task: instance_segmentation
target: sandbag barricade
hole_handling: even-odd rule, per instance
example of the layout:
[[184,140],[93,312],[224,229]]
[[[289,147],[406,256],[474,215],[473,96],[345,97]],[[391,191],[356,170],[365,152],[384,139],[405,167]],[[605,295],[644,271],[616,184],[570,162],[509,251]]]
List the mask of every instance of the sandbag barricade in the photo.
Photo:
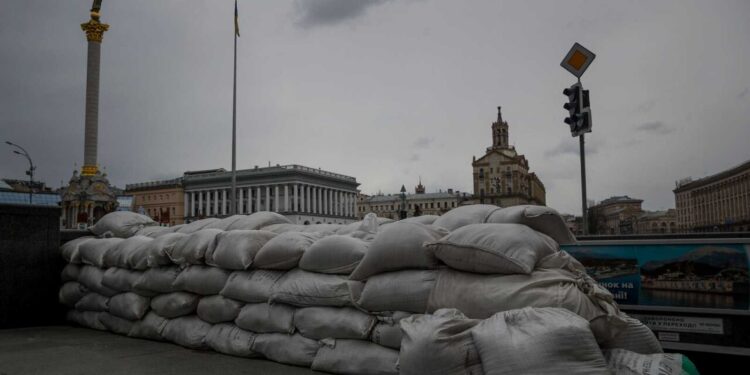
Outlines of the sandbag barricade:
[[[139,338],[167,341],[193,349],[210,350],[241,357],[262,357],[286,364],[309,367],[318,371],[346,374],[374,374],[423,373],[427,368],[442,367],[441,373],[499,374],[507,372],[502,360],[490,356],[494,348],[484,342],[513,351],[513,343],[500,343],[493,337],[526,329],[508,324],[529,322],[541,332],[559,333],[561,338],[584,337],[598,349],[579,355],[566,351],[551,354],[565,356],[569,369],[607,369],[601,349],[624,349],[645,355],[662,352],[652,333],[619,311],[610,294],[587,276],[578,262],[560,249],[556,239],[567,237],[556,228],[545,234],[526,224],[543,214],[542,230],[557,222],[550,210],[509,211],[505,216],[495,206],[479,206],[453,211],[446,217],[392,221],[368,215],[362,222],[346,225],[296,226],[278,214],[266,212],[197,221],[170,231],[147,227],[134,232],[132,222],[148,222],[129,216],[125,228],[117,228],[117,220],[108,220],[107,235],[118,234],[120,238],[87,238],[63,244],[62,252],[69,265],[63,269],[60,302],[71,308],[67,318],[78,325]],[[573,328],[558,327],[567,315],[577,323]]]

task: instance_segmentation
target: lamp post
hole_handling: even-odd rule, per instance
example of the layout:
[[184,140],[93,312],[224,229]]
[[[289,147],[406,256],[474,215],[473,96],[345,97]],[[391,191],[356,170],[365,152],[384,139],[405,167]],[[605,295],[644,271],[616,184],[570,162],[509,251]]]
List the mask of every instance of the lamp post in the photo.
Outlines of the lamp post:
[[401,200],[399,216],[401,220],[405,219],[407,218],[406,201],[406,190],[404,185],[402,185],[402,187],[400,191],[400,200]]
[[29,177],[29,204],[32,204],[33,190],[33,173],[36,167],[34,166],[31,158],[26,150],[20,146],[9,141],[4,142],[9,145],[17,148],[21,150],[21,153],[17,150],[12,150],[15,154],[23,156],[28,160],[29,164],[29,170],[25,172]]

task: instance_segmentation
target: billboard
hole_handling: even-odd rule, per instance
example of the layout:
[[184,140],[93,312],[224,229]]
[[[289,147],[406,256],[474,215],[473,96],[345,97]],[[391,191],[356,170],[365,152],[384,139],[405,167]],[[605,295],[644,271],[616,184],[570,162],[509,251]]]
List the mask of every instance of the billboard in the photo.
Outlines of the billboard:
[[750,245],[743,243],[722,243],[716,244],[702,243],[656,244],[590,244],[582,243],[577,245],[568,245],[562,247],[583,264],[589,274],[612,293],[619,304],[655,306],[750,310],[750,295],[748,274],[750,253]]

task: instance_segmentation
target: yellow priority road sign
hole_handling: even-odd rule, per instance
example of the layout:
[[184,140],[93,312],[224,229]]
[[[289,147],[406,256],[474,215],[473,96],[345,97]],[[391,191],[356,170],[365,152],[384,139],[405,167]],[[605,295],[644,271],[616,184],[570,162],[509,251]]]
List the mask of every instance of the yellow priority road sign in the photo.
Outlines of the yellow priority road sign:
[[578,43],[575,43],[562,61],[561,66],[570,72],[576,77],[580,78],[594,59],[596,55]]

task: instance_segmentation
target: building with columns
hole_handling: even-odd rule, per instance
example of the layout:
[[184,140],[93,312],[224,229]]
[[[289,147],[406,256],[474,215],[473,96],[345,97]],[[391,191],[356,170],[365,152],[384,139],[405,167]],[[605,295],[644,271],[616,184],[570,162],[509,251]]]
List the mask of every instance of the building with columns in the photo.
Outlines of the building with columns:
[[491,124],[492,134],[492,146],[488,147],[484,156],[478,158],[474,157],[472,162],[473,174],[474,197],[477,203],[490,204],[495,204],[503,207],[528,204],[537,205],[546,205],[546,191],[543,184],[536,174],[529,172],[529,165],[525,156],[517,153],[514,146],[509,144],[508,122],[502,120],[501,107],[498,107],[497,121]]
[[739,165],[719,173],[695,180],[687,178],[677,182],[674,191],[676,208],[677,212],[677,223],[681,231],[694,232],[721,231],[750,231],[750,160]]
[[[237,201],[236,214],[248,214],[261,211],[277,212],[287,217],[295,224],[347,224],[357,221],[357,178],[299,165],[275,165],[277,166],[240,170],[236,170]],[[185,172],[183,178],[185,222],[189,222],[206,217],[224,217],[229,215],[230,211],[231,172],[221,169]]]
[[131,184],[126,185],[125,193],[132,197],[132,210],[148,216],[163,226],[170,226],[183,224],[185,215],[184,192],[182,184],[182,177],[169,180],[155,181]]
[[465,192],[461,192],[450,189],[446,191],[427,193],[425,188],[422,184],[420,179],[419,184],[415,188],[415,194],[404,194],[405,202],[402,202],[401,194],[379,194],[370,196],[362,194],[359,195],[358,215],[360,219],[370,212],[377,214],[377,216],[399,220],[399,213],[402,203],[406,206],[407,217],[426,215],[435,215],[439,216],[454,208],[467,203],[472,199],[472,195]]

